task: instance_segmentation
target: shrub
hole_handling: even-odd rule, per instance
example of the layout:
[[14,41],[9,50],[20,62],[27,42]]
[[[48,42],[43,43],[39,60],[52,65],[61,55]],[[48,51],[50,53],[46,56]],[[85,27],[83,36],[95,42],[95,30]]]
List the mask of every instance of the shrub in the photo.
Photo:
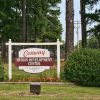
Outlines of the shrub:
[[69,60],[65,63],[64,68],[64,75],[63,75],[65,79],[78,84],[88,86],[100,86],[100,52],[99,48],[98,50],[94,49],[96,50],[88,49],[83,49],[76,51],[72,53],[72,54],[69,58]]
[[3,81],[4,79],[4,69],[2,65],[2,61],[0,59],[0,81]]

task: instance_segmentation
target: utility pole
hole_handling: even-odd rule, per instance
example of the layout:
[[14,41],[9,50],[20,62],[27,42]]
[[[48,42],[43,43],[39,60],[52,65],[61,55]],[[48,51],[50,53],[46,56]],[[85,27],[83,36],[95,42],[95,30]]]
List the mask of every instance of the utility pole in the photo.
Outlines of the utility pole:
[[79,50],[79,33],[80,23],[81,25],[80,21],[74,21],[74,24],[77,24],[75,25],[77,37],[77,47]]
[[66,0],[66,32],[65,45],[65,59],[67,60],[69,56],[74,49],[74,11],[73,4],[73,0]]

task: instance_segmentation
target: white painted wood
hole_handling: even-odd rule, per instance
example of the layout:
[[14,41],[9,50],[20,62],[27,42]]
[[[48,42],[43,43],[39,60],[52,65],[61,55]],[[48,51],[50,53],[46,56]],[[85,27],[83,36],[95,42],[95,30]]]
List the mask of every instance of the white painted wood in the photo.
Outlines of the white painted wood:
[[57,77],[60,78],[60,42],[58,38],[57,41]]
[[[19,45],[17,46],[22,45],[57,45],[57,42],[54,42],[50,43],[11,43],[11,45]],[[9,45],[9,43],[6,43],[6,45]],[[60,43],[61,46],[63,43]]]
[[8,52],[8,75],[10,81],[12,78],[12,50],[11,39],[9,39],[9,43]]

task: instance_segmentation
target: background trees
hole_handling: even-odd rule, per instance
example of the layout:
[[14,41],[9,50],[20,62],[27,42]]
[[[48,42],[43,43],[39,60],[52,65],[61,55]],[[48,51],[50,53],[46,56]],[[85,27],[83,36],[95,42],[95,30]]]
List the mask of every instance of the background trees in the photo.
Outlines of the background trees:
[[[60,14],[60,10],[58,6],[58,2],[59,3],[62,1],[60,0],[47,0],[49,1],[42,0],[36,1],[38,0],[30,0],[28,1],[27,2],[27,22],[26,20],[27,25],[28,37],[28,41],[34,41],[32,42],[40,41],[44,41],[44,36],[45,38],[46,34],[50,34],[49,35],[51,34],[52,37],[53,33],[55,35],[57,35],[57,37],[60,37],[61,33],[61,25],[59,20],[58,17]],[[49,39],[47,36],[46,38],[49,40]],[[52,38],[51,41],[53,41]]]
[[[35,40],[33,41],[37,41],[38,39],[42,40],[42,36],[47,33],[56,34],[59,38],[61,34],[61,24],[58,18],[58,17],[60,13],[60,9],[57,4],[61,2],[61,0],[47,0],[49,1],[43,0],[13,0],[15,1],[9,0],[1,0],[0,3],[0,33],[2,36],[2,40],[8,41],[8,37],[9,38],[13,39],[13,41],[22,41],[20,40],[24,39],[24,42],[26,37],[28,41],[31,41],[31,38]],[[16,39],[16,35],[18,34],[19,37],[17,37],[19,39]],[[26,34],[27,36],[25,36]],[[20,39],[21,37],[22,39]],[[23,34],[25,35],[22,35]]]
[[[58,17],[60,14],[60,7],[59,9],[58,4],[62,1],[60,0],[0,0],[0,39],[1,43],[3,43],[3,50],[2,50],[4,53],[2,54],[5,54],[5,46],[5,42],[7,42],[10,37],[13,41],[19,42],[17,41],[30,42],[39,42],[47,40],[50,41],[55,41],[58,39],[56,38],[61,38],[61,33],[62,29],[61,24],[58,18]],[[50,36],[50,40],[49,38]]]
[[[88,33],[90,36],[90,34],[95,36],[98,40],[99,44],[99,49],[100,47],[100,9],[98,6],[95,10],[94,8],[96,4],[97,6],[100,2],[99,0],[80,0],[81,10],[81,19],[82,33],[82,46],[83,48],[87,47],[87,39],[86,41]],[[89,29],[87,29],[87,25],[91,25],[93,27],[89,27]]]

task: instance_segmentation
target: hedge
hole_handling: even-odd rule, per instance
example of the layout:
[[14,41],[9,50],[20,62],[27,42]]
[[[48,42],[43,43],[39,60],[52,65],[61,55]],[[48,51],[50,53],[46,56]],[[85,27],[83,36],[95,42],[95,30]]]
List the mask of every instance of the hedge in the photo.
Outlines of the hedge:
[[64,73],[63,77],[67,80],[68,80],[77,84],[88,86],[100,86],[100,49],[96,50],[97,49],[83,49],[76,51],[72,53],[72,54],[69,58],[69,60],[65,63],[64,68]]

